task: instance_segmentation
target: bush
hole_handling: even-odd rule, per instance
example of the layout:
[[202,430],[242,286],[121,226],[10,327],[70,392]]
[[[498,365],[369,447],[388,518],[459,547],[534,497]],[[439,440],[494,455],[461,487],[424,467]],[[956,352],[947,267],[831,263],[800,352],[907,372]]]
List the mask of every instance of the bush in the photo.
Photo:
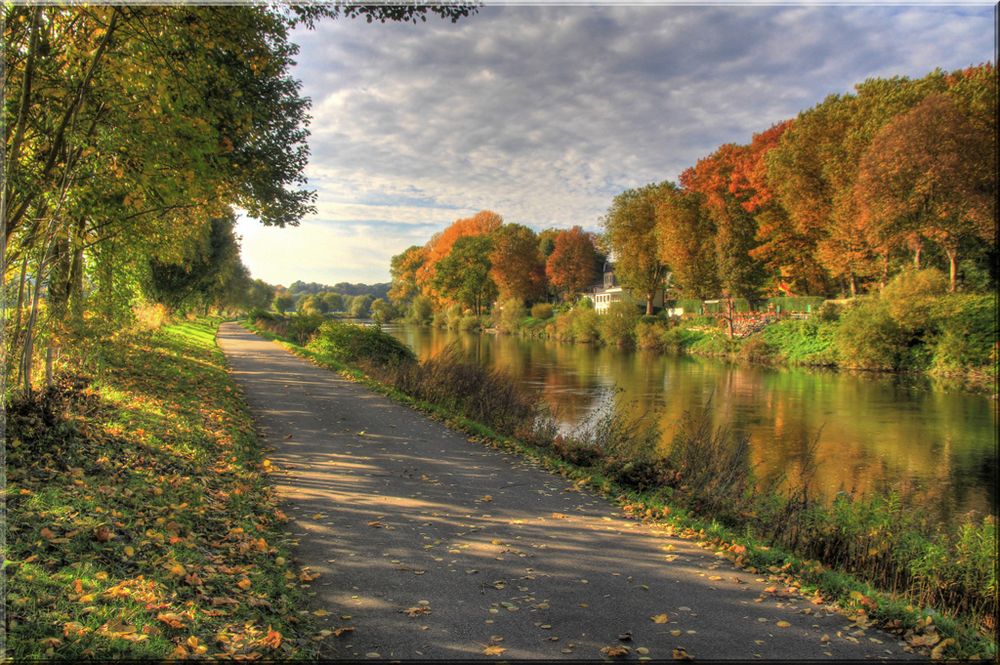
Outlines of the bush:
[[620,301],[611,303],[604,315],[600,316],[599,327],[600,338],[605,344],[621,346],[632,346],[635,342],[635,328],[639,318],[639,312],[635,305],[628,301]]
[[438,311],[433,314],[432,322],[432,326],[436,328],[443,329],[447,328],[448,324],[448,317],[446,312],[442,311]]
[[530,314],[533,319],[544,320],[551,318],[553,315],[554,310],[552,305],[548,303],[536,303],[531,307]]
[[445,317],[446,323],[447,329],[458,330],[464,314],[461,305],[455,304],[447,308]]
[[736,340],[731,340],[723,332],[716,330],[704,335],[699,339],[695,341],[688,347],[690,352],[698,355],[711,356],[727,356],[739,350],[739,344]]
[[839,320],[842,308],[839,304],[832,302],[824,302],[815,316],[821,321],[827,323],[833,323]]
[[527,313],[523,301],[517,298],[510,298],[501,304],[496,326],[499,332],[506,334],[511,334],[517,332],[520,326],[522,319],[526,318]]
[[834,342],[843,366],[852,368],[882,370],[895,370],[901,367],[907,351],[906,334],[891,315],[885,301],[880,299],[868,299],[854,303],[844,311],[834,337]]
[[936,332],[939,321],[935,306],[940,297],[946,295],[949,285],[949,277],[939,270],[931,268],[922,270],[905,270],[892,279],[881,292],[881,299],[885,301],[889,313],[902,329],[918,336],[922,336]]
[[310,346],[312,350],[341,362],[350,363],[363,363],[379,367],[387,366],[391,367],[415,360],[415,356],[410,348],[378,327],[335,322],[324,323]]
[[515,435],[534,421],[537,397],[531,390],[513,379],[503,371],[489,368],[462,358],[453,345],[442,353],[420,363],[400,364],[385,378],[403,392],[415,398],[445,407],[473,420],[483,423],[504,434]]
[[636,346],[641,349],[655,350],[659,351],[665,349],[664,336],[667,331],[667,327],[661,323],[655,322],[640,321],[636,326],[635,333]]
[[991,295],[952,295],[941,298],[936,307],[942,332],[933,349],[933,371],[945,372],[996,365],[997,343],[997,299]]
[[471,314],[465,314],[458,321],[458,329],[465,332],[479,331],[483,326],[483,321],[481,318]]
[[434,314],[431,302],[426,296],[416,296],[410,305],[407,318],[411,322],[419,324],[425,324],[431,322],[432,318]]
[[747,362],[771,362],[775,360],[777,355],[777,349],[773,346],[760,334],[755,334],[742,341],[738,354],[739,360]]
[[599,337],[599,316],[593,309],[585,307],[575,307],[569,314],[572,318],[571,325],[572,339],[578,342],[589,343],[598,341]]

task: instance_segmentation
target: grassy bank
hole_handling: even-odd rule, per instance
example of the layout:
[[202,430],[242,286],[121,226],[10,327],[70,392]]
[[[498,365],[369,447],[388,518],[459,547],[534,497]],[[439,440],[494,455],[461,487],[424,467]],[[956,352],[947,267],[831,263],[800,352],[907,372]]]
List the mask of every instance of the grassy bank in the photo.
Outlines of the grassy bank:
[[63,376],[56,386],[7,406],[7,655],[16,659],[153,659],[199,657],[288,659],[311,656],[308,621],[300,614],[309,573],[291,567],[279,523],[283,519],[267,481],[267,465],[242,398],[228,375],[222,353],[215,345],[216,319],[170,325],[152,333],[119,335],[113,343],[94,342],[77,364],[79,373]]
[[530,315],[520,301],[505,301],[492,316],[467,326],[455,311],[434,319],[434,324],[453,329],[493,328],[499,333],[554,339],[565,342],[608,345],[719,358],[734,362],[926,374],[974,391],[996,393],[998,352],[997,301],[995,294],[947,294],[947,277],[934,270],[902,273],[877,295],[857,298],[845,304],[828,303],[802,318],[737,321],[735,337],[730,340],[727,322],[716,315],[640,316],[636,306],[622,302],[612,303],[607,312],[599,316],[586,299],[572,305],[533,307]]
[[691,416],[664,459],[651,454],[660,433],[639,421],[628,421],[611,412],[574,436],[558,436],[550,420],[537,417],[535,395],[516,387],[502,374],[446,356],[417,363],[396,340],[372,328],[351,330],[335,324],[322,327],[307,345],[287,344],[290,349],[401,401],[454,423],[487,443],[514,449],[568,476],[620,500],[627,511],[651,520],[676,533],[699,539],[753,573],[773,577],[777,595],[796,588],[817,602],[839,601],[858,626],[878,625],[897,634],[918,649],[935,650],[936,655],[993,657],[996,647],[990,636],[996,622],[996,527],[992,518],[945,527],[924,521],[919,510],[894,494],[860,500],[844,496],[830,506],[814,500],[805,481],[789,494],[755,484],[746,441],[710,429],[707,418]]

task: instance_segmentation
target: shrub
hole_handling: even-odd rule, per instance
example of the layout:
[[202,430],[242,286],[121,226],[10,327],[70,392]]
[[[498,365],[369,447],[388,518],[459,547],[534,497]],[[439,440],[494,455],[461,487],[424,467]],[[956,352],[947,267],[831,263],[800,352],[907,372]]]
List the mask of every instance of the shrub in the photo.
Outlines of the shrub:
[[483,423],[505,434],[514,435],[534,421],[537,397],[530,389],[516,381],[503,371],[489,368],[462,358],[456,347],[452,346],[442,353],[420,363],[405,363],[397,366],[387,380],[403,392],[415,398],[443,406],[473,420]]
[[777,349],[773,346],[760,334],[756,334],[749,337],[742,342],[738,353],[738,357],[741,361],[752,362],[770,362],[775,360],[777,353]]
[[832,302],[825,302],[820,308],[815,316],[821,321],[827,323],[833,323],[839,320],[842,308],[839,304]]
[[905,333],[890,313],[885,301],[880,299],[866,299],[854,303],[844,311],[834,337],[835,344],[843,366],[861,369],[892,370],[900,368],[907,349]]
[[591,308],[578,306],[571,310],[570,314],[573,318],[571,323],[572,335],[572,339],[578,342],[589,343],[598,341],[599,337],[598,325],[600,316]]
[[458,329],[465,332],[477,331],[482,328],[483,322],[481,318],[471,314],[465,314],[458,321]]
[[166,307],[162,304],[158,303],[138,305],[133,308],[136,326],[141,330],[148,331],[157,330],[165,324],[169,318],[169,313]]
[[515,333],[519,329],[521,322],[527,315],[523,301],[517,298],[510,298],[501,304],[496,326],[499,332],[506,334]]
[[604,315],[600,317],[599,326],[599,334],[601,339],[605,344],[623,346],[632,346],[635,342],[635,328],[639,318],[639,312],[633,303],[626,301],[619,301],[611,303]]
[[997,299],[991,295],[951,295],[940,299],[936,308],[941,321],[942,332],[933,349],[933,369],[938,373],[993,365],[996,361],[997,335]]
[[739,343],[734,340],[730,340],[722,331],[714,330],[695,341],[688,347],[691,353],[708,356],[727,356],[737,351],[739,347]]
[[885,302],[889,313],[902,329],[919,336],[930,334],[936,331],[939,317],[935,309],[935,303],[948,292],[949,278],[939,270],[930,268],[922,270],[905,270],[892,279],[882,291],[881,297]]
[[661,323],[655,322],[640,321],[636,326],[635,333],[636,346],[641,349],[658,350],[663,350],[665,345],[664,340],[664,336],[667,331],[667,327]]
[[310,346],[316,352],[346,363],[364,363],[375,366],[395,366],[415,359],[413,352],[405,344],[383,331],[378,327],[335,322],[324,323]]
[[531,307],[530,314],[533,319],[544,320],[551,318],[553,315],[553,306],[549,303],[536,303]]
[[434,315],[431,301],[425,296],[420,295],[415,297],[410,305],[407,318],[411,322],[419,324],[425,324],[431,322]]
[[447,329],[458,329],[461,321],[464,315],[461,305],[455,304],[447,308],[445,318]]

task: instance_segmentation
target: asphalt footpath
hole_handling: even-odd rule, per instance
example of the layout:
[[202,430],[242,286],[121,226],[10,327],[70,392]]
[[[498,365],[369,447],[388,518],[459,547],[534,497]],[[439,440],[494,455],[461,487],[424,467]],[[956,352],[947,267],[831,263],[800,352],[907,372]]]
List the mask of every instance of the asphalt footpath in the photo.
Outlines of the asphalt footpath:
[[253,414],[277,472],[271,474],[289,521],[296,561],[320,576],[306,581],[311,605],[301,609],[318,618],[325,658],[437,659],[714,659],[865,660],[915,658],[894,635],[860,627],[827,606],[790,592],[763,574],[737,569],[723,556],[624,515],[618,506],[514,455],[470,441],[465,435],[298,357],[233,323],[222,324],[217,339]]

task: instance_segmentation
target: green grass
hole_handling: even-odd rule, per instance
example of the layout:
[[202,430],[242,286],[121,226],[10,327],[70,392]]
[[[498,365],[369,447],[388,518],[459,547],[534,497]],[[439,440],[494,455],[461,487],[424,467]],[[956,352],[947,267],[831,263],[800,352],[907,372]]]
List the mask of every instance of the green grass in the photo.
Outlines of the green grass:
[[215,345],[216,319],[170,325],[153,334],[119,335],[115,343],[89,342],[88,357],[102,368],[97,378],[66,376],[53,388],[8,406],[8,465],[7,656],[17,659],[158,659],[188,656],[297,658],[312,657],[311,624],[300,614],[305,592],[289,557],[261,449],[244,403],[227,372],[223,355]]

